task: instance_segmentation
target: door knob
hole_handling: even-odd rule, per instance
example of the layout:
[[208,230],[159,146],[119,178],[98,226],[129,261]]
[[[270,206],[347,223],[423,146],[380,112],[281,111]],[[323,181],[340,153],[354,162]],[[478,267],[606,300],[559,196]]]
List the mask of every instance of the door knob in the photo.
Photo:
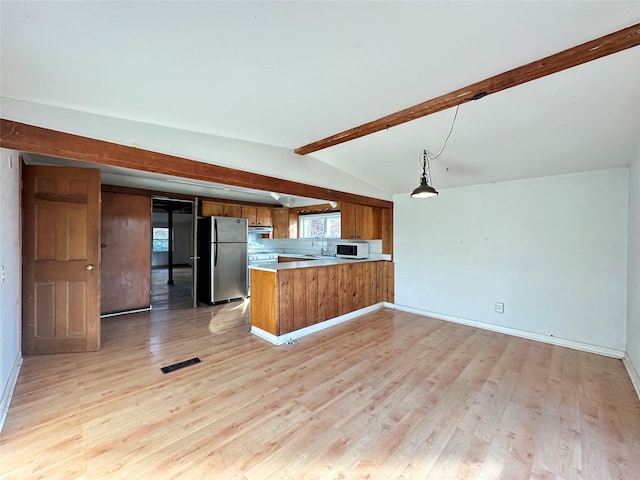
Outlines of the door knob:
[[86,266],[86,270],[90,271],[94,269],[94,265],[90,264]]

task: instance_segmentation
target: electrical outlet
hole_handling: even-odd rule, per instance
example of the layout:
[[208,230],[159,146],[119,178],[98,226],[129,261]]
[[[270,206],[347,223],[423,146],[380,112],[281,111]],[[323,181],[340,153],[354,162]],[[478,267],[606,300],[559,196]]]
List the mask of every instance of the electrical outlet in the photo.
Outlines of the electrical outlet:
[[495,305],[495,311],[499,313],[504,313],[504,303],[500,302],[496,302]]

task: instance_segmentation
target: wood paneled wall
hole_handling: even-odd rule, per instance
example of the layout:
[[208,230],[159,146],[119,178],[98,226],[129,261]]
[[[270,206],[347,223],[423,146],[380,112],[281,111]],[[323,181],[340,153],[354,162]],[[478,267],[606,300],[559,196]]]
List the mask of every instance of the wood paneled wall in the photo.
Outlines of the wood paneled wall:
[[[276,273],[252,270],[251,275],[252,294],[251,319],[252,324],[270,333],[279,336],[382,302],[393,302],[393,263],[385,261],[365,262],[281,270]],[[262,297],[274,295],[274,303]]]
[[276,281],[276,272],[271,272],[260,270],[250,270],[251,277],[250,282],[252,292],[256,292],[251,297],[251,312],[250,316],[252,325],[273,334],[277,331],[277,307],[276,302],[277,298]]
[[101,293],[102,297],[101,308],[103,314],[150,307],[151,272],[151,198],[146,196],[103,192],[101,208]]

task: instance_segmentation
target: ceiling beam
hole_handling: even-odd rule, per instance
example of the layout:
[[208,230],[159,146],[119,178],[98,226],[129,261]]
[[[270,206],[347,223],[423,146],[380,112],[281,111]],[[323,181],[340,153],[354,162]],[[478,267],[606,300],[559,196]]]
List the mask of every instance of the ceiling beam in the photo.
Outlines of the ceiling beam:
[[201,201],[206,201],[224,204],[277,209],[284,206],[275,204],[245,201],[229,199],[192,194],[188,194],[178,193],[167,190],[151,190],[147,189],[106,184],[102,183],[101,188],[102,192],[116,193],[152,197],[167,197],[168,201],[177,200],[182,200],[193,201],[196,197]]
[[352,140],[432,114],[530,81],[640,45],[640,24],[636,24],[615,32],[497,75],[378,119],[344,131],[295,149],[295,154],[304,155]]
[[225,167],[104,141],[25,124],[5,119],[0,119],[0,147],[19,151],[124,168],[229,185],[323,200],[357,204],[383,208],[393,208],[393,202],[331,189]]

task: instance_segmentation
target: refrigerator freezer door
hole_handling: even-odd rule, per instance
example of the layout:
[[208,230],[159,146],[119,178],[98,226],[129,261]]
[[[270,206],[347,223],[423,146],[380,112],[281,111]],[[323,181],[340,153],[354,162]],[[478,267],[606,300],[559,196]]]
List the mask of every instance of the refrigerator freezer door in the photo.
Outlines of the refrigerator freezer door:
[[212,242],[222,243],[233,242],[248,242],[248,220],[243,218],[223,217],[213,217],[213,223]]
[[212,251],[212,259],[217,259],[217,263],[213,266],[213,276],[212,292],[213,303],[247,296],[247,258],[248,256],[246,243],[218,243],[211,245]]

